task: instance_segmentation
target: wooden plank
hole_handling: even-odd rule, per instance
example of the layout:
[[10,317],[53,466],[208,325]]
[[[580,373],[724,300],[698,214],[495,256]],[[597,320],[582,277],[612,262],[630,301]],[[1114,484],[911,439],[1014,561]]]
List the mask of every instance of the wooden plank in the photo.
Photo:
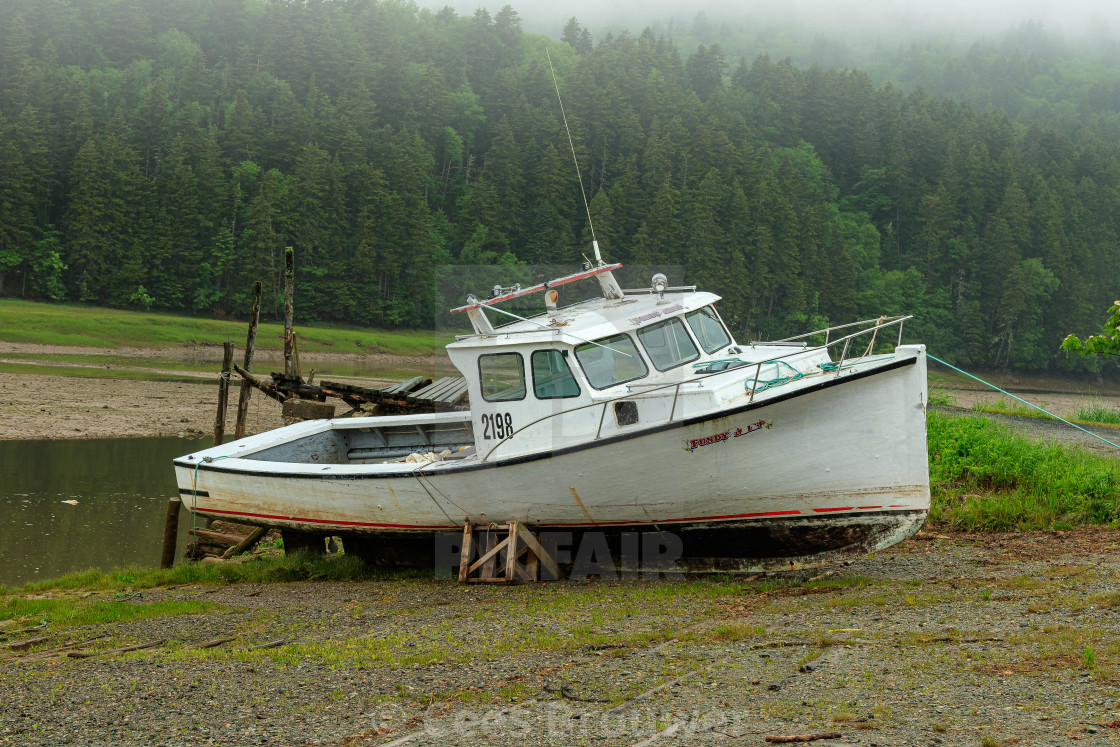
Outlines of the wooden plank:
[[470,563],[470,559],[473,553],[474,541],[474,536],[473,528],[469,519],[464,524],[460,563],[458,579],[460,583],[465,583],[468,579]]
[[419,390],[407,397],[408,401],[425,402],[429,402],[454,386],[456,377],[444,377],[429,386]]
[[262,526],[254,530],[251,534],[236,545],[227,549],[222,555],[222,559],[228,559],[249,549],[257,543],[269,531],[269,527]]
[[493,533],[487,532],[486,549],[484,554],[469,567],[469,572],[473,572],[481,568],[483,578],[493,577],[496,560],[497,555],[505,548],[508,542],[508,537],[504,540],[498,542],[496,537]]
[[467,381],[462,377],[455,377],[449,385],[436,396],[432,398],[434,403],[438,403],[450,398],[452,402],[460,399],[467,390]]
[[241,542],[247,535],[240,535],[199,528],[192,528],[188,530],[188,534],[197,537],[201,540],[205,540],[212,544],[219,544],[226,548],[234,546]]
[[379,392],[383,395],[396,395],[402,392],[410,390],[423,379],[418,376],[411,379],[380,389]]
[[536,536],[526,528],[524,524],[518,523],[517,528],[522,540],[531,553],[533,554],[551,575],[551,579],[560,579],[560,574],[558,566],[555,561],[539,542]]
[[434,381],[429,385],[415,391],[408,396],[409,399],[425,397],[431,392],[435,391],[444,386],[450,377],[443,377]]
[[468,387],[466,380],[464,378],[458,386],[447,395],[440,398],[437,401],[442,404],[448,405],[452,405],[459,401],[467,391]]
[[451,391],[457,387],[464,381],[463,377],[454,376],[452,377],[446,377],[441,380],[441,386],[437,389],[429,390],[428,399],[434,399]]
[[517,568],[518,543],[519,535],[517,529],[521,523],[510,520],[507,541],[507,551],[505,561],[505,579],[508,581],[513,581],[518,577]]

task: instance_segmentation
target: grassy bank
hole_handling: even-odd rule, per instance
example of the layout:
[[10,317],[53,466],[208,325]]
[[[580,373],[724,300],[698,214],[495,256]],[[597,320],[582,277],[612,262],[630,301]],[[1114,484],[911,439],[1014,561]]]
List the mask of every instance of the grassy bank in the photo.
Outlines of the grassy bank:
[[1061,529],[1080,524],[1115,524],[1120,518],[1120,461],[1099,456],[1083,448],[1048,443],[1013,434],[1007,427],[980,417],[955,417],[932,411],[928,417],[930,475],[933,498],[930,518],[933,523],[967,531],[1027,529]]
[[[227,340],[243,342],[248,327],[245,322],[65,304],[48,304],[0,298],[0,341],[61,346],[101,347],[110,349],[124,347],[165,348],[191,344],[220,344]],[[310,326],[297,324],[300,349],[307,352],[382,353],[405,355],[427,355],[440,351],[452,339],[423,331],[389,331],[325,325]],[[281,349],[283,345],[283,324],[262,320],[256,344],[263,349]]]

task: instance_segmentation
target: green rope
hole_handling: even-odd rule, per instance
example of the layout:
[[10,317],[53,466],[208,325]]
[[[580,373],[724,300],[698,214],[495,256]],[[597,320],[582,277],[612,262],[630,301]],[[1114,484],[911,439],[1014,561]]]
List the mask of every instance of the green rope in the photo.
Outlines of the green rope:
[[211,463],[218,460],[229,458],[230,454],[216,457],[205,457],[195,464],[192,474],[192,529],[197,530],[197,496],[198,492],[197,487],[198,470],[202,463]]
[[983,384],[995,390],[1070,426],[1077,429],[1114,447],[1120,449],[1120,445],[1106,439],[1082,427],[1049,412],[988,382],[938,358],[926,352],[928,358]]
[[804,374],[788,363],[781,361],[772,361],[777,372],[781,371],[783,366],[793,373],[787,376],[780,376],[770,379],[758,379],[757,381],[753,379],[748,379],[744,381],[744,385],[747,389],[751,389],[751,384],[755,383],[754,390],[755,393],[761,392],[771,388],[783,385],[799,379],[804,378]]

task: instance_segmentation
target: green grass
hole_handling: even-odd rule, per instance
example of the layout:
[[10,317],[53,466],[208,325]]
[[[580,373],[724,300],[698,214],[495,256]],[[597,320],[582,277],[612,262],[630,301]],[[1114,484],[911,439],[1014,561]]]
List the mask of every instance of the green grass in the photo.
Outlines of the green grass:
[[1097,403],[1087,406],[1082,406],[1078,411],[1075,419],[1081,422],[1110,425],[1120,425],[1120,413],[1117,409],[1108,407],[1102,404]]
[[216,612],[224,611],[227,606],[215,603],[196,601],[162,601],[149,603],[131,595],[122,595],[120,599],[109,600],[68,598],[32,599],[13,597],[0,602],[0,620],[16,619],[30,625],[45,621],[52,629],[67,627],[111,623],[155,617]]
[[970,531],[1026,529],[1048,529],[1058,522],[1070,524],[1103,524],[1116,521],[1120,515],[1120,461],[1095,455],[1086,449],[1042,442],[1014,435],[1007,427],[979,417],[953,417],[931,411],[928,417],[930,475],[933,501],[929,518],[937,524]]
[[[972,407],[973,411],[1043,419],[1050,419],[1046,413],[1017,401],[1001,398],[1000,400],[989,402],[977,402]],[[1041,407],[1047,407],[1044,402]]]
[[[167,348],[190,344],[218,344],[230,340],[243,344],[247,330],[247,322],[64,304],[51,304],[0,298],[0,340],[11,342],[108,348],[133,347]],[[296,324],[300,350],[348,353],[387,353],[403,355],[427,355],[440,351],[453,337],[425,331],[388,331],[322,324],[311,326]],[[261,320],[256,345],[262,349],[281,349],[283,345],[283,324]]]
[[956,400],[947,390],[940,388],[930,388],[928,391],[928,401],[930,405],[936,405],[956,407]]

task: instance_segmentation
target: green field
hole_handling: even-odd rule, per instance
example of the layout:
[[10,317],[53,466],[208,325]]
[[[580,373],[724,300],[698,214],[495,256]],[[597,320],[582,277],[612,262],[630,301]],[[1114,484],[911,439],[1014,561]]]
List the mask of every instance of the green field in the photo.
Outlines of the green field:
[[[248,322],[224,320],[66,304],[50,304],[0,298],[0,341],[61,346],[76,346],[112,349],[128,347],[151,348],[169,348],[190,345],[218,345],[228,340],[244,345]],[[324,324],[306,326],[296,323],[300,352],[333,352],[350,354],[379,353],[402,355],[428,355],[439,352],[453,338],[424,331],[397,331],[375,330]],[[283,323],[261,320],[256,345],[261,349],[281,349],[283,345]]]

